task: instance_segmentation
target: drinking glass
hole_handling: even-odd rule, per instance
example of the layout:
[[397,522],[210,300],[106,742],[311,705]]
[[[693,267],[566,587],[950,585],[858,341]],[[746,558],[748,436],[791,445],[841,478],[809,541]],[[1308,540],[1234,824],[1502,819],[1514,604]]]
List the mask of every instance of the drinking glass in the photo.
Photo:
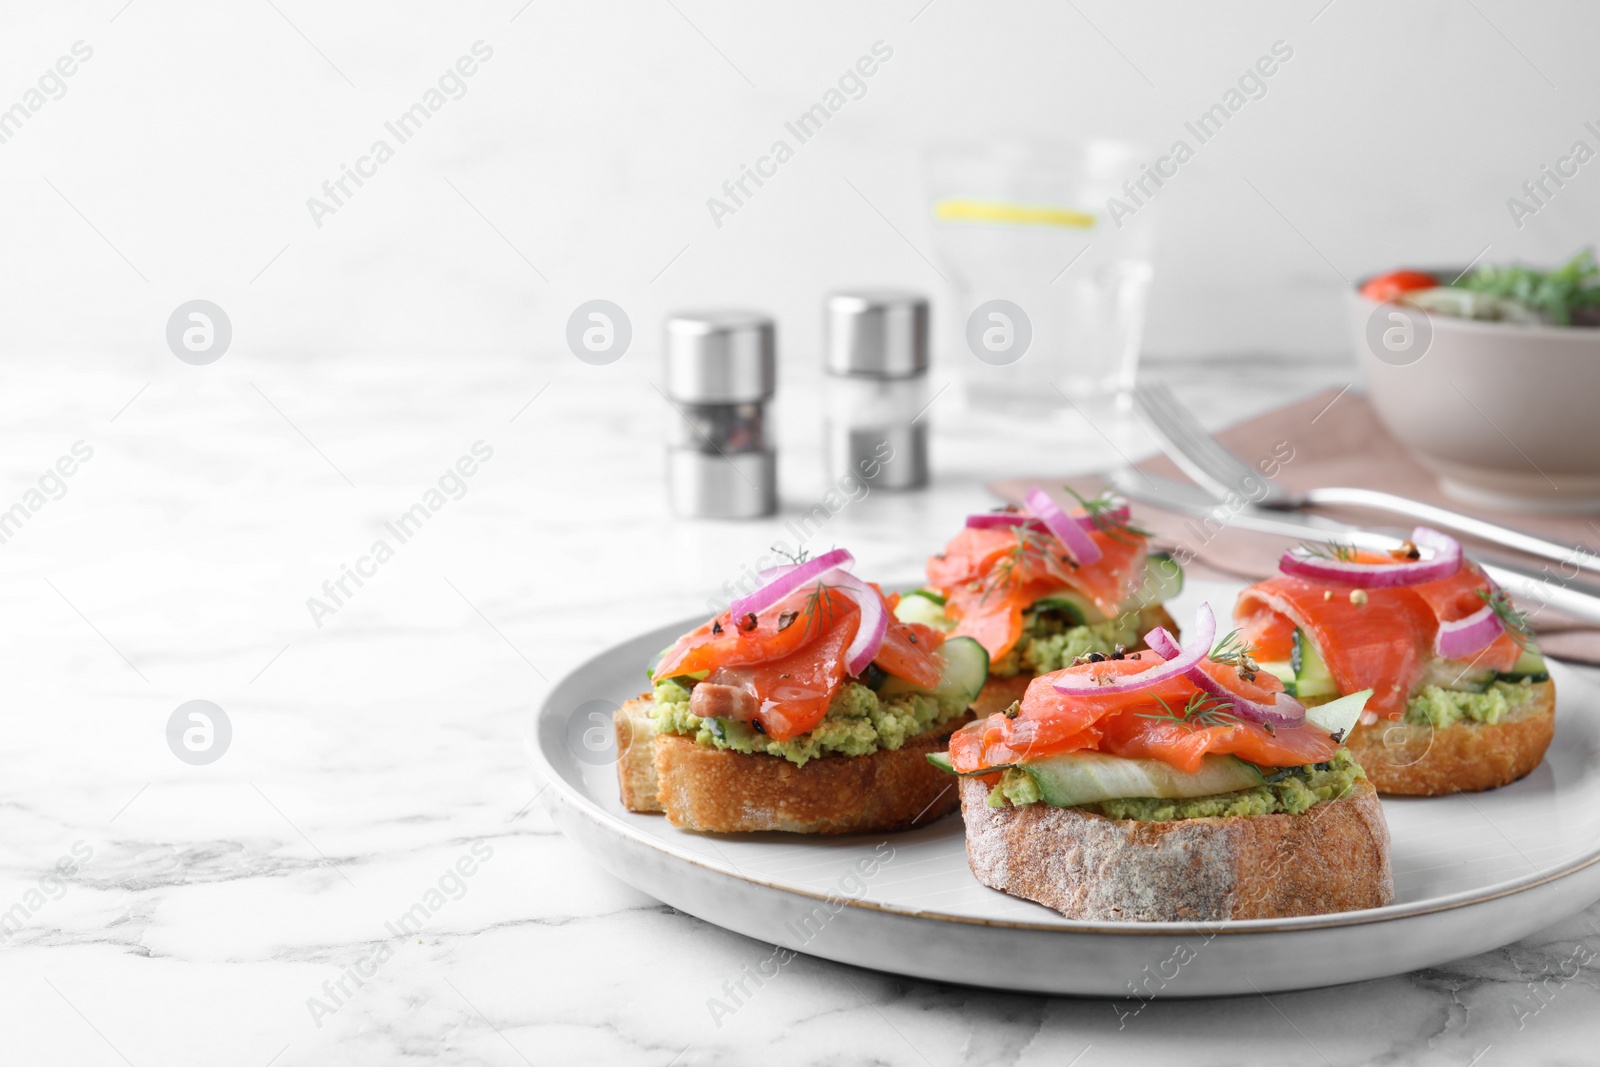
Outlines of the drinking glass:
[[[970,408],[995,411],[1035,410],[1065,407],[1063,397],[1097,406],[1113,403],[1124,408],[1137,371],[1151,269],[1154,200],[1160,193],[1144,165],[1155,156],[1125,142],[1095,140],[1069,143],[996,144],[936,149],[926,158],[926,177],[933,206],[936,256],[951,289],[951,336]],[[1144,178],[1144,190],[1131,197],[1124,185]]]

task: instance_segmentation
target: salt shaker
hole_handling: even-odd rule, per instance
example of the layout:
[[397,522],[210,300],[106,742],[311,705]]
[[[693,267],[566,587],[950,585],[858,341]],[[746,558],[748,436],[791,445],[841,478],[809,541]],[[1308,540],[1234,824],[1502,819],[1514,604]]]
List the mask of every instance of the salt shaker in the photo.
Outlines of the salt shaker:
[[719,310],[673,314],[665,324],[666,395],[678,412],[668,438],[668,478],[671,509],[681,517],[733,519],[762,517],[776,511],[776,457],[771,440],[767,406],[775,391],[775,328],[771,317],[748,311]]
[[918,418],[927,404],[928,334],[928,301],[923,297],[909,292],[860,290],[835,292],[827,297],[825,315],[827,391],[825,441],[829,479],[865,479],[870,485],[892,489],[916,489],[928,484],[926,424]]

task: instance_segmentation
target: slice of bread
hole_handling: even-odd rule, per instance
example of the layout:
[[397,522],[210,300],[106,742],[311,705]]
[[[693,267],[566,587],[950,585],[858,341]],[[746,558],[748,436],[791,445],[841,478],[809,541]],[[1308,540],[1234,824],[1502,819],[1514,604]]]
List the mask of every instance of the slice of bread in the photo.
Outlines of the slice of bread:
[[990,787],[976,777],[959,780],[969,863],[976,878],[987,886],[1041,903],[1072,919],[1095,921],[1208,921],[1296,916],[1380,907],[1394,899],[1389,832],[1373,786],[1363,780],[1345,797],[1322,803],[1299,815],[1263,815],[1148,822],[1113,819],[1074,808],[1055,808],[1043,803],[991,809],[986,803]]
[[972,719],[965,715],[908,740],[900,748],[856,756],[823,756],[799,766],[782,757],[717,749],[685,736],[658,733],[649,714],[649,695],[628,702],[614,716],[618,747],[618,775],[624,807],[636,812],[663,812],[674,826],[704,832],[777,831],[824,834],[898,831],[928,824],[954,811],[959,803],[955,779],[927,762],[926,754],[947,748],[950,733]]
[[1385,720],[1356,728],[1346,745],[1381,794],[1435,796],[1497,788],[1524,777],[1540,763],[1552,739],[1554,728],[1555,694],[1553,681],[1532,684],[1530,697],[1495,724],[1462,721],[1443,728]]

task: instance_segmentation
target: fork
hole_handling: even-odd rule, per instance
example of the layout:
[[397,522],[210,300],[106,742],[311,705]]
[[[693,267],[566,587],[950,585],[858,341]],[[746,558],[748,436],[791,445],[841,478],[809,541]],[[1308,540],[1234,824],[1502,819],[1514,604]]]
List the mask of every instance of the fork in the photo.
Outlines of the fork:
[[1246,463],[1218,442],[1166,386],[1158,383],[1141,383],[1132,390],[1135,410],[1157,438],[1166,454],[1195,482],[1220,501],[1230,496],[1247,498],[1254,507],[1295,513],[1322,505],[1349,505],[1400,515],[1595,574],[1600,574],[1600,558],[1584,546],[1565,544],[1473,516],[1382,491],[1343,487],[1314,488],[1298,493],[1291,492]]

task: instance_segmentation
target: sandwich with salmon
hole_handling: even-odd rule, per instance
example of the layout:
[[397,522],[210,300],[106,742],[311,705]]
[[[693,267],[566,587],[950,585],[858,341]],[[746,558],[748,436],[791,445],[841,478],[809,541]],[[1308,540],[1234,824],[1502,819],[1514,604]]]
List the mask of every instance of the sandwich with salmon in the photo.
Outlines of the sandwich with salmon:
[[1555,688],[1524,616],[1448,534],[1419,526],[1409,540],[1390,552],[1359,551],[1346,545],[1303,545],[1281,557],[1280,574],[1247,588],[1236,605],[1236,620],[1261,669],[1278,677],[1299,700],[1309,706],[1369,688],[1374,693],[1348,745],[1381,793],[1432,796],[1497,788],[1525,776],[1541,762],[1554,734]]
[[1373,787],[1344,743],[1370,694],[1359,691],[1310,709],[1291,696],[1277,677],[1257,670],[1235,632],[1217,642],[1215,616],[1208,605],[1200,608],[1185,647],[1163,626],[1146,634],[1147,650],[1075,665],[1035,677],[1015,705],[959,729],[930,761],[959,777],[969,865],[980,883],[1043,904],[1072,919],[1099,921],[1203,921],[1274,918],[1380,907],[1394,898],[1388,829]]
[[663,812],[674,826],[705,832],[781,831],[824,834],[892,831],[924,825],[952,812],[959,803],[953,781],[926,761],[927,754],[944,750],[951,732],[970,719],[969,708],[986,681],[989,657],[978,642],[895,616],[902,599],[854,576],[850,552],[841,549],[762,572],[762,586],[668,647],[649,670],[653,688],[615,712],[622,803],[630,812]]
[[1183,571],[1170,556],[1150,551],[1148,533],[1132,523],[1127,500],[1105,494],[1089,501],[1073,493],[1080,505],[1068,512],[1036,485],[1026,494],[1024,507],[970,515],[964,528],[927,565],[928,587],[908,595],[902,610],[907,616],[958,636],[976,639],[990,655],[990,681],[976,708],[981,715],[1002,709],[1020,697],[1034,676],[1055,671],[1086,655],[1107,656],[1143,648],[1142,635],[1157,625],[1177,630],[1162,604],[1182,589]]

